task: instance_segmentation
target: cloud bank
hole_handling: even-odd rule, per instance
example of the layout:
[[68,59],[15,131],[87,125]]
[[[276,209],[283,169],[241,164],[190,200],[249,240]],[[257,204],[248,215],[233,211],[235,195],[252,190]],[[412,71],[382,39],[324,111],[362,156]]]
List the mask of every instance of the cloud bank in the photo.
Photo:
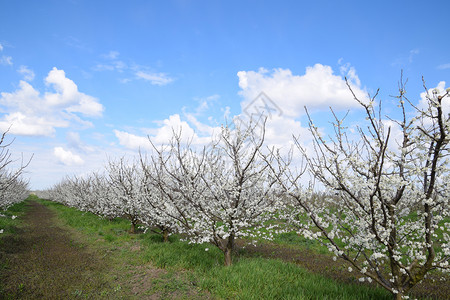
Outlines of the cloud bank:
[[[11,93],[1,92],[0,105],[4,114],[0,119],[0,130],[4,131],[10,127],[10,133],[19,135],[38,136],[52,136],[55,132],[55,128],[65,128],[70,126],[73,122],[87,126],[91,126],[91,123],[82,118],[102,117],[104,108],[97,98],[83,93],[79,91],[77,86],[71,79],[67,78],[64,71],[53,68],[45,79],[45,84],[54,92],[47,92],[42,95],[29,83],[25,81],[20,81],[18,89]],[[22,71],[30,80],[32,73],[25,66]]]
[[[332,107],[336,109],[349,109],[357,106],[349,90],[343,77],[338,75],[334,75],[331,67],[319,64],[316,64],[311,67],[307,67],[304,75],[295,75],[288,69],[277,68],[270,71],[261,67],[258,71],[241,71],[237,73],[241,90],[239,93],[244,99],[241,105],[243,109],[250,105],[253,100],[263,91],[282,111],[282,114],[288,117],[298,117],[304,114],[304,108],[305,106],[311,109],[328,109],[328,107]],[[361,88],[359,79],[356,74],[353,68],[348,68],[348,77],[350,85],[357,96],[363,101],[367,100],[366,92]]]

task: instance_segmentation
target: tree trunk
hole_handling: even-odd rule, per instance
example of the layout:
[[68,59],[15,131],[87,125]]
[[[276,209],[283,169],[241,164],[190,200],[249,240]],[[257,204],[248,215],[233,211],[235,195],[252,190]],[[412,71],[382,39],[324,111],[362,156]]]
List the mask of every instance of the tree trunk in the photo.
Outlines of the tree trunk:
[[166,242],[164,243],[169,242],[169,231],[167,229],[163,229],[162,234],[163,232],[163,241]]
[[224,265],[227,266],[231,266],[232,264],[232,249],[231,249],[227,247],[225,251],[224,252]]
[[230,234],[230,235],[228,238],[226,246],[224,253],[224,265],[227,266],[231,266],[232,264],[232,252],[234,248],[234,234]]
[[136,222],[132,221],[131,224],[130,233],[133,234],[136,232]]

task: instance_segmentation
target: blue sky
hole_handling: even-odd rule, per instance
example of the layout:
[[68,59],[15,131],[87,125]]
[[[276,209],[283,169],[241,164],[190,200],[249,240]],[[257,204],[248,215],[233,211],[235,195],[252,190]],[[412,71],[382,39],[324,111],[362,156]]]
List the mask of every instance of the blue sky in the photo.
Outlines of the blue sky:
[[224,120],[240,114],[263,91],[281,111],[268,124],[268,141],[277,145],[289,144],[292,134],[304,134],[306,124],[303,105],[310,107],[322,126],[326,127],[330,105],[339,111],[350,110],[351,122],[357,122],[359,109],[352,102],[342,76],[348,76],[356,92],[363,98],[381,88],[380,97],[385,101],[388,113],[402,69],[407,80],[408,97],[415,102],[420,101],[423,75],[429,88],[446,88],[450,79],[449,22],[450,1],[144,1],[84,1],[80,0],[30,1],[0,1],[0,130],[4,131],[11,125],[9,137],[16,139],[11,147],[14,158],[34,156],[25,176],[30,178],[31,189],[48,188],[67,174],[81,174],[100,169],[108,157],[136,154],[138,148],[148,148],[147,134],[161,144],[170,137],[170,128],[182,126],[185,133],[197,136],[200,145]]

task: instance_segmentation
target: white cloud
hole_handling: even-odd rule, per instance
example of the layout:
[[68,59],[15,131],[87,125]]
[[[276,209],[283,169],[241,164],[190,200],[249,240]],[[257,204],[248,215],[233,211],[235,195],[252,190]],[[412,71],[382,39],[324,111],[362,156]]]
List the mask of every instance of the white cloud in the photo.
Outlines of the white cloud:
[[360,81],[358,76],[357,76],[355,68],[349,63],[342,64],[343,59],[342,58],[337,62],[341,65],[340,68],[340,72],[342,76],[347,77],[350,81],[355,83],[355,85],[359,87],[360,85]]
[[[185,121],[181,121],[180,115],[176,114],[169,116],[169,118],[159,122],[160,127],[153,131],[153,134],[148,135],[154,145],[167,145],[173,136],[174,132],[177,134],[181,134],[182,141],[185,142],[189,141],[192,146],[201,146],[209,143],[211,135],[203,136],[199,136],[195,130]],[[149,150],[153,148],[147,137],[132,134],[124,131],[114,130],[114,132],[119,141],[119,144],[127,148],[137,150],[138,148]]]
[[441,70],[450,69],[450,63],[445,63],[447,64],[442,64],[437,67],[437,68]]
[[394,66],[406,66],[412,63],[416,55],[420,54],[420,50],[418,49],[411,49],[407,55],[406,54],[396,59],[391,65]]
[[102,57],[106,59],[113,60],[117,59],[120,53],[117,51],[110,51],[109,53],[101,55]]
[[12,58],[11,56],[2,55],[4,56],[0,57],[0,65],[13,65]]
[[391,120],[387,119],[383,119],[382,122],[383,122],[384,130],[385,135],[387,135],[389,128],[390,130],[390,134],[388,144],[389,149],[392,151],[401,151],[401,147],[404,136],[403,135],[402,129],[399,124]]
[[122,78],[124,79],[121,79],[118,81],[122,83],[125,84],[132,81],[132,79],[128,78]]
[[33,81],[33,80],[35,76],[35,72],[34,74],[33,70],[29,69],[27,66],[21,65],[17,71],[19,73],[23,75],[24,76],[24,80],[29,81]]
[[228,106],[227,106],[221,110],[223,114],[223,119],[225,119],[226,120],[230,118],[231,112],[231,108]]
[[65,43],[69,46],[86,52],[93,52],[93,50],[82,41],[79,39],[73,36],[68,36],[64,38]]
[[87,153],[95,151],[95,149],[84,142],[82,141],[78,132],[69,132],[66,134],[66,138],[68,142],[68,145],[72,148],[82,152]]
[[278,148],[282,148],[286,149],[293,145],[293,136],[300,136],[302,143],[306,144],[311,141],[311,135],[308,129],[303,127],[300,121],[291,118],[287,118],[282,116],[273,116],[267,120],[266,127],[266,133],[265,138],[266,142],[270,145]]
[[20,81],[19,85],[19,89],[12,93],[8,93],[4,92],[1,93],[0,104],[6,107],[6,110],[10,112],[21,112],[27,115],[35,113],[33,112],[45,113],[45,107],[42,102],[45,102],[41,98],[38,91],[33,88],[29,83],[24,81]]
[[113,71],[124,72],[124,70],[128,69],[128,65],[124,62],[123,61],[118,59],[120,53],[117,51],[111,51],[106,54],[100,56],[108,62],[104,63],[100,63],[96,65],[93,69],[95,70],[93,71]]
[[[216,94],[206,97],[199,98],[194,98],[198,103],[198,105],[193,112],[188,112],[187,107],[183,107],[183,116],[186,117],[187,121],[194,126],[194,127],[200,134],[207,135],[211,135],[217,128],[201,122],[198,117],[207,115],[207,111],[210,114],[208,118],[207,118],[210,124],[213,123],[216,127],[218,122],[217,123],[211,115],[211,109],[215,107],[213,106],[219,102],[220,96]],[[229,107],[225,107],[225,114],[229,114]],[[224,111],[222,108],[222,114]],[[224,117],[223,120],[227,120]]]
[[72,151],[65,150],[61,147],[55,147],[54,150],[54,154],[60,163],[61,163],[68,166],[85,164],[84,163],[83,159],[79,156],[71,152]]
[[49,73],[45,81],[46,85],[51,86],[56,90],[56,93],[45,93],[45,100],[48,105],[55,107],[65,107],[65,110],[69,112],[78,112],[87,116],[101,116],[103,110],[103,106],[97,102],[97,99],[91,96],[85,94],[78,91],[77,85],[71,80],[65,76],[65,72],[54,67]]
[[71,80],[65,77],[65,71],[53,68],[49,73],[45,80],[46,85],[54,89],[54,92],[47,92],[42,96],[32,85],[25,81],[20,81],[19,85],[19,89],[11,93],[1,92],[0,105],[5,114],[0,119],[0,130],[4,130],[12,126],[10,133],[21,135],[39,135],[50,136],[54,134],[56,128],[67,127],[75,122],[84,126],[93,126],[90,122],[83,120],[77,113],[89,117],[98,117],[102,115],[103,107],[96,98],[85,94],[78,91],[77,85]]
[[149,81],[154,85],[158,85],[160,86],[165,85],[173,81],[174,80],[167,75],[168,74],[162,73],[156,73],[141,71],[137,71],[135,74],[137,78]]
[[187,119],[187,121],[194,125],[196,130],[200,133],[202,134],[213,135],[213,134],[216,129],[217,128],[208,125],[201,122],[196,118],[194,114],[188,113],[185,112],[184,115]]
[[107,64],[98,64],[92,69],[95,71],[114,71],[115,69],[113,65]]
[[[446,82],[444,81],[440,81],[438,85],[434,88],[428,89],[429,93],[430,98],[431,97],[433,96],[433,91],[438,89],[439,93],[437,95],[443,96],[446,92]],[[447,116],[450,112],[450,97],[446,96],[442,101],[441,106],[442,104],[442,109],[444,116]],[[419,108],[426,109],[428,106],[427,93],[423,91],[420,95],[421,99],[419,103]]]
[[3,132],[7,130],[10,126],[10,133],[18,135],[33,136],[49,136],[55,134],[55,127],[68,127],[70,123],[63,120],[48,120],[47,118],[30,115],[26,115],[20,112],[15,112],[6,115],[0,122],[0,130]]
[[[244,111],[252,105],[252,101],[263,91],[281,110],[281,113],[288,117],[298,117],[304,114],[304,106],[314,109],[328,109],[328,107],[332,107],[336,109],[346,109],[357,106],[344,80],[341,76],[334,75],[331,67],[317,64],[312,67],[307,67],[305,75],[293,75],[289,69],[275,69],[271,72],[262,68],[257,71],[241,71],[237,73],[241,90],[239,93],[245,98],[241,105]],[[365,91],[361,89],[359,80],[354,69],[350,69],[351,75],[349,78],[353,90],[358,97],[363,101],[367,101],[367,97]]]
[[127,70],[127,65],[123,61],[118,60],[104,64],[98,64],[93,68],[95,72],[96,71],[114,71],[123,72],[126,68]]
[[[11,56],[2,55],[0,58],[0,65],[13,65],[12,58]],[[4,48],[2,44],[0,44],[0,52],[3,51]]]
[[151,68],[133,63],[133,62],[126,63],[122,60],[118,59],[120,53],[116,51],[111,51],[106,54],[100,55],[105,61],[94,66],[93,69],[95,71],[116,71],[125,74],[126,78],[119,79],[120,82],[125,84],[133,80],[142,80],[149,81],[153,85],[164,86],[175,80],[165,73],[149,71]]
[[213,103],[217,102],[220,98],[221,97],[217,94],[215,94],[210,96],[202,98],[194,98],[199,104],[195,110],[195,115],[199,115],[205,112],[209,109],[210,109]]
[[155,135],[151,136],[152,142],[159,144],[166,144],[170,139],[173,135],[173,132],[176,132],[177,134],[181,134],[182,139],[185,141],[190,141],[194,145],[204,145],[210,142],[210,136],[203,137],[198,135],[196,131],[185,121],[181,121],[180,115],[175,114],[166,119],[162,121],[162,127],[160,127]]
[[419,49],[412,49],[414,50],[410,50],[409,56],[408,59],[409,63],[412,63],[414,56],[419,54],[420,53]]
[[119,144],[127,148],[137,150],[135,149],[150,150],[152,149],[152,147],[147,137],[140,136],[129,133],[124,131],[114,130],[114,132],[116,136],[119,141]]
[[[329,106],[335,110],[357,108],[361,107],[354,99],[346,83],[344,76],[346,77],[354,93],[361,101],[365,102],[369,100],[366,92],[362,87],[355,68],[348,63],[343,64],[342,59],[338,62],[340,66],[340,75],[335,75],[330,66],[318,64],[306,68],[305,74],[295,75],[288,69],[274,69],[269,71],[261,67],[258,71],[242,71],[238,72],[240,90],[239,94],[244,98],[241,103],[242,111],[240,118],[256,117],[261,113],[267,117],[265,142],[269,145],[284,149],[285,152],[293,146],[293,136],[298,137],[301,144],[308,152],[313,152],[312,143],[312,137],[309,129],[300,122],[300,118],[305,115],[305,106],[312,112],[324,114],[329,118]],[[320,117],[314,114],[313,119]]]

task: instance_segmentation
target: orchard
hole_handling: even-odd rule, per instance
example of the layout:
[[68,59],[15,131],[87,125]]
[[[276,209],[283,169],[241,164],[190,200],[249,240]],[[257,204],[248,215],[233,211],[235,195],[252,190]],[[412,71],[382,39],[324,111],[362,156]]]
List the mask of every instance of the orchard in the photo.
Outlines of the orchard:
[[293,138],[295,148],[287,154],[265,145],[265,116],[244,124],[238,121],[222,126],[220,132],[204,147],[195,146],[182,138],[181,132],[173,131],[172,139],[159,146],[149,138],[153,151],[132,159],[123,158],[107,163],[104,173],[65,179],[48,192],[50,199],[106,218],[123,217],[129,220],[132,233],[138,224],[142,224],[162,234],[167,242],[169,234],[178,233],[191,243],[211,243],[223,252],[225,266],[232,265],[236,239],[271,239],[276,233],[293,231],[323,244],[338,258],[347,262],[349,272],[355,272],[360,282],[375,282],[390,292],[397,299],[406,298],[410,290],[433,270],[448,273],[450,256],[450,207],[449,168],[450,116],[444,107],[449,100],[450,91],[426,90],[426,103],[415,104],[407,98],[404,83],[400,82],[397,98],[398,118],[383,115],[382,104],[374,95],[367,101],[360,100],[347,84],[355,100],[364,111],[366,121],[351,132],[345,124],[345,115],[342,119],[331,109],[335,134],[323,134],[308,112],[309,129],[313,139],[313,151],[303,146],[301,135]]

